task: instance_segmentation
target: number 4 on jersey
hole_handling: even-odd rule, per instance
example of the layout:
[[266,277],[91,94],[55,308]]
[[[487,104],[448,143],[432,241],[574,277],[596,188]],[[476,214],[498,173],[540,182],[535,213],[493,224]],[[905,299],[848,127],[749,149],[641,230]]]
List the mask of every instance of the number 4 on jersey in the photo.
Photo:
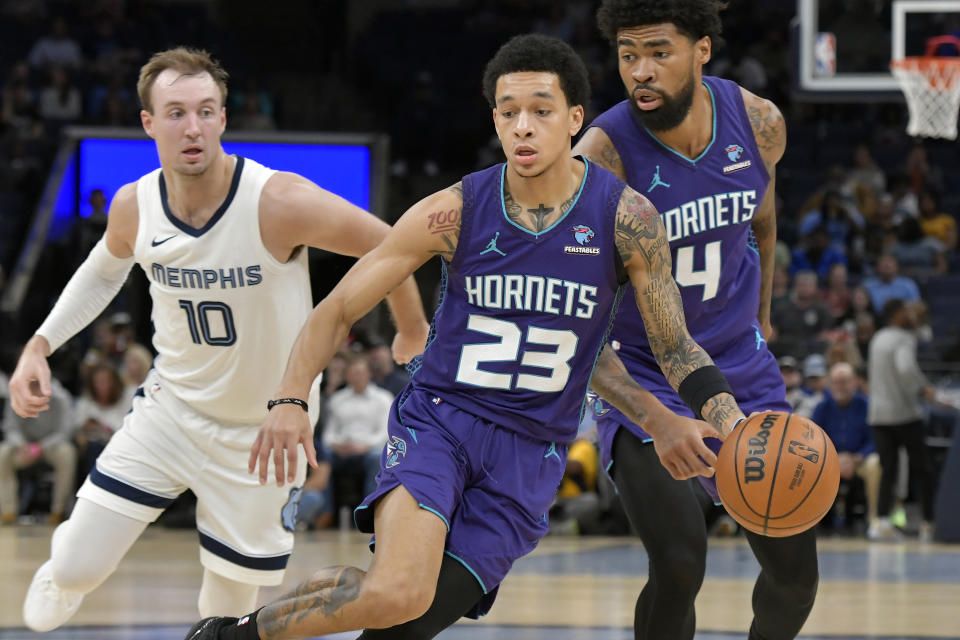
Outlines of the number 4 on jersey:
[[678,248],[675,261],[676,266],[675,277],[676,282],[682,286],[704,286],[702,301],[710,300],[717,295],[721,271],[721,241],[714,241],[705,245],[705,268],[701,270],[694,270],[694,254],[696,247],[692,246]]

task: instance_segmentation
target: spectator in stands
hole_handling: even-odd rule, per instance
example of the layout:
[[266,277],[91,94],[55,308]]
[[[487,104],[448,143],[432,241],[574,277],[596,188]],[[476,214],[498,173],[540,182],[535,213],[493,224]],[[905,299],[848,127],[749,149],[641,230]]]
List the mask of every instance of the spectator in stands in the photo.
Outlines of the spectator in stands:
[[933,400],[934,390],[920,369],[916,356],[917,340],[913,331],[916,324],[913,309],[900,298],[891,298],[884,303],[883,312],[884,327],[876,332],[869,346],[868,377],[870,392],[868,411],[868,423],[874,428],[874,437],[882,469],[877,518],[868,531],[870,539],[894,539],[899,537],[899,532],[893,528],[890,519],[895,482],[898,476],[899,448],[906,448],[911,469],[918,480],[923,521],[920,528],[921,540],[932,540],[934,488],[935,481],[931,463],[924,439],[923,407],[920,399]]
[[328,454],[322,445],[314,439],[318,465],[315,469],[311,466],[308,470],[308,475],[302,487],[302,492],[297,512],[298,529],[323,529],[329,526],[333,521],[333,496],[331,478],[332,467]]
[[840,323],[842,318],[849,313],[852,293],[848,283],[848,271],[846,265],[842,263],[836,263],[831,266],[826,281],[826,285],[821,294],[821,299],[830,311],[834,326]]
[[63,67],[55,66],[49,70],[49,83],[40,91],[38,109],[40,115],[44,120],[53,122],[58,124],[79,119],[82,114],[82,99],[80,90],[72,83]]
[[363,495],[369,495],[376,487],[375,477],[379,471],[380,454],[387,439],[387,424],[390,407],[394,399],[393,393],[372,384],[370,367],[366,357],[357,354],[348,364],[346,370],[347,387],[331,395],[327,407],[327,416],[323,434],[324,447],[331,453],[332,471],[335,484],[339,476],[347,474],[363,478]]
[[875,199],[879,198],[886,190],[886,176],[874,159],[867,143],[861,142],[855,147],[853,157],[853,165],[846,175],[847,188],[852,192],[856,192],[858,186],[867,187]]
[[896,256],[899,265],[904,274],[919,277],[944,274],[947,270],[948,265],[945,246],[936,238],[923,235],[920,218],[904,218],[897,230],[897,242],[891,249],[891,253]]
[[863,371],[864,361],[857,345],[852,336],[842,331],[840,331],[836,339],[830,343],[824,355],[829,376],[829,372],[836,363],[844,363],[848,364],[856,371]]
[[368,354],[372,376],[372,381],[377,385],[389,391],[396,397],[409,381],[410,377],[406,371],[395,364],[390,347],[386,343],[376,342],[369,349]]
[[56,379],[51,379],[51,396],[49,402],[50,409],[43,412],[36,418],[21,418],[15,414],[9,404],[4,408],[2,428],[5,436],[0,445],[0,522],[11,525],[16,521],[19,511],[16,469],[28,467],[43,459],[54,468],[54,481],[49,518],[50,524],[58,524],[64,518],[68,500],[75,488],[75,472],[77,455],[71,439],[74,430],[73,409],[73,398]]
[[854,235],[862,233],[865,226],[865,220],[859,210],[853,202],[845,200],[839,191],[829,190],[825,193],[821,206],[810,211],[804,215],[799,224],[798,231],[801,236],[810,235],[817,228],[824,227],[829,235],[830,246],[838,252],[845,252],[851,244]]
[[816,342],[820,339],[823,332],[831,327],[832,319],[829,311],[819,299],[817,285],[817,274],[811,271],[803,271],[796,274],[793,289],[789,299],[772,304],[771,320],[775,330],[775,341],[778,352],[801,356],[816,348]]
[[132,393],[143,383],[153,364],[153,355],[147,347],[137,343],[130,344],[124,353],[122,368],[120,374],[124,385],[128,393]]
[[83,57],[79,44],[69,35],[67,23],[62,16],[58,16],[53,19],[50,34],[42,37],[34,44],[28,55],[28,61],[33,68],[44,68],[52,66],[61,66],[71,68],[79,68],[83,62]]
[[808,399],[810,394],[803,387],[803,375],[798,362],[794,356],[788,355],[778,357],[778,363],[781,375],[785,384],[786,390],[786,400],[791,406],[794,412]]
[[239,112],[232,120],[233,126],[240,130],[257,131],[271,131],[276,129],[276,124],[272,117],[262,111],[259,99],[255,93],[250,93],[245,96]]
[[876,275],[865,279],[863,285],[869,294],[875,313],[880,314],[888,300],[897,298],[905,302],[912,302],[920,299],[919,288],[913,279],[899,274],[899,264],[895,255],[887,252],[878,259],[875,269]]
[[831,267],[836,263],[847,264],[847,258],[843,248],[831,243],[830,234],[825,226],[817,226],[804,236],[799,246],[793,250],[791,258],[790,272],[793,276],[804,271],[813,271],[818,277],[826,278]]
[[127,390],[116,367],[110,362],[102,361],[91,368],[83,393],[77,401],[74,417],[76,428],[75,438],[78,446],[79,456],[79,476],[84,479],[93,467],[97,458],[115,432],[121,428],[124,418],[131,408],[133,389]]
[[957,225],[954,217],[944,212],[940,211],[937,197],[930,191],[924,191],[919,197],[919,220],[922,232],[926,236],[937,239],[949,251],[953,251],[957,245]]
[[806,395],[794,410],[798,414],[809,418],[819,403],[823,400],[826,387],[827,364],[825,356],[816,353],[806,356],[803,362],[803,374],[804,378],[803,387]]
[[871,312],[859,312],[854,319],[854,340],[859,353],[863,361],[866,362],[869,356],[869,345],[877,329],[877,325],[876,316]]
[[838,362],[829,369],[828,387],[823,399],[814,410],[811,419],[826,431],[838,452],[841,480],[847,483],[857,477],[863,480],[867,503],[867,524],[873,523],[876,519],[881,472],[879,456],[876,452],[871,428],[867,422],[868,399],[857,387],[858,383],[854,368],[848,363]]

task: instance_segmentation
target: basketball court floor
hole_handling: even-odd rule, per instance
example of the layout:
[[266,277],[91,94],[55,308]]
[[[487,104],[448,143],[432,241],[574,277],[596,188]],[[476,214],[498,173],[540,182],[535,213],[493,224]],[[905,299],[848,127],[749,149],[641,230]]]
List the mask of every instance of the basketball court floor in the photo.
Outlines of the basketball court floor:
[[[0,528],[0,554],[4,579],[0,585],[0,639],[15,640],[44,637],[53,640],[180,640],[196,617],[196,597],[201,575],[195,533],[151,527],[135,545],[116,574],[87,598],[69,626],[43,636],[24,630],[20,616],[21,603],[32,573],[47,557],[51,528],[38,526]],[[503,585],[492,612],[479,622],[462,622],[439,636],[453,640],[514,638],[520,640],[632,639],[633,602],[644,582],[647,566],[642,546],[635,539],[547,537],[533,554],[519,561]],[[960,640],[960,546],[922,544],[913,540],[902,543],[868,543],[862,540],[826,539],[820,543],[821,592],[801,638],[913,640],[923,638]],[[706,581],[698,599],[698,640],[745,638],[751,617],[750,594],[758,566],[742,538],[711,540]],[[262,601],[277,597],[321,566],[332,564],[368,565],[367,536],[351,532],[300,533],[284,586],[262,590]],[[357,637],[353,633],[329,636],[341,640]]]

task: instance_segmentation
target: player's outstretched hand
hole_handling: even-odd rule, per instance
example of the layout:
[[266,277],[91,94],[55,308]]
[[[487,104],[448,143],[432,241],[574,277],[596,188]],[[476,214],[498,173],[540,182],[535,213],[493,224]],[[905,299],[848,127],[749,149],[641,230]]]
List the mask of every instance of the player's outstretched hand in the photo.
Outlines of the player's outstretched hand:
[[22,418],[36,418],[40,412],[48,409],[51,396],[51,374],[47,359],[49,345],[44,337],[34,336],[24,348],[9,383],[11,409]]
[[424,322],[417,332],[413,333],[398,331],[395,336],[392,345],[392,354],[394,359],[398,364],[403,365],[409,362],[415,357],[423,353],[429,332],[429,324]]
[[278,486],[283,486],[285,481],[293,483],[296,479],[298,456],[298,445],[303,445],[308,462],[314,467],[318,466],[313,439],[313,431],[307,412],[295,404],[279,404],[269,411],[265,420],[261,426],[252,447],[247,470],[252,474],[256,471],[259,461],[259,484],[266,484],[269,464],[272,455],[275,468],[275,477]]
[[711,477],[714,473],[714,468],[717,458],[715,453],[707,447],[703,440],[706,437],[723,438],[709,423],[678,415],[672,414],[657,428],[657,435],[654,439],[654,445],[661,462],[674,479],[681,480],[698,476]]

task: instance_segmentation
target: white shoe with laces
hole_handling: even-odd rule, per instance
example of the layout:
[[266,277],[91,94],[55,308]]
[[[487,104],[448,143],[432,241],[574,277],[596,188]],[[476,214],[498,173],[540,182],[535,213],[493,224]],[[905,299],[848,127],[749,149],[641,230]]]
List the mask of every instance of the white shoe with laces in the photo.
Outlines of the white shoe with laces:
[[37,571],[32,580],[23,604],[23,618],[27,627],[36,632],[45,632],[50,631],[60,626],[70,618],[78,609],[83,599],[83,594],[61,590],[53,581],[52,570],[52,560],[47,560]]

